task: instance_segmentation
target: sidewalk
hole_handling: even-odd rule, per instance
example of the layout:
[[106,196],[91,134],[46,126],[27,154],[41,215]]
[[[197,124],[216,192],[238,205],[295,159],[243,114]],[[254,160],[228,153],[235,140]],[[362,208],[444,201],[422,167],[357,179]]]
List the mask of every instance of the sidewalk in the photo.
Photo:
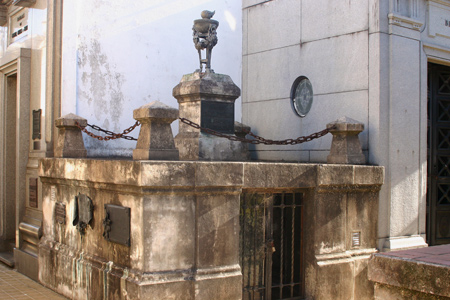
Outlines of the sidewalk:
[[5,300],[13,299],[22,300],[28,300],[33,299],[40,300],[44,299],[48,300],[59,299],[63,300],[68,299],[58,294],[25,276],[15,271],[9,267],[2,263],[0,263],[0,299]]

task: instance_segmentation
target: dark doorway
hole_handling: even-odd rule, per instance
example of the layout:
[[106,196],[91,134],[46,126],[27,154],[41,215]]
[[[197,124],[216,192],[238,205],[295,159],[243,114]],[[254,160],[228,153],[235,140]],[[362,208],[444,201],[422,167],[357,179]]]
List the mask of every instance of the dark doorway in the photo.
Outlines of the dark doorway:
[[450,244],[450,67],[429,63],[428,66],[428,158],[427,199],[427,243],[431,245]]
[[302,221],[303,195],[299,193],[288,193],[260,194],[248,193],[241,196],[240,222],[241,226],[240,243],[241,265],[243,277],[243,300],[298,299],[303,299],[303,291],[302,240]]
[[4,177],[3,188],[2,203],[3,205],[2,209],[3,215],[1,219],[2,224],[2,236],[0,248],[0,260],[10,266],[14,266],[13,251],[16,242],[15,238],[16,234],[15,230],[16,226],[16,204],[17,156],[16,132],[17,128],[17,74],[12,74],[4,77],[5,81],[5,98],[3,106],[6,118],[3,122],[4,134],[3,139],[4,151],[3,179]]

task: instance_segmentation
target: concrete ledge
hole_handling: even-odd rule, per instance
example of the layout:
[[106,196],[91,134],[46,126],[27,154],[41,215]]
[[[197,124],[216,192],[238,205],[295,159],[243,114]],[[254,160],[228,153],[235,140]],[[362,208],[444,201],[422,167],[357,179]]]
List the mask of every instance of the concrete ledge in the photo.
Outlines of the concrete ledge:
[[175,161],[141,161],[119,160],[71,159],[59,159],[45,158],[40,161],[39,174],[42,179],[49,178],[67,180],[80,180],[99,183],[105,183],[146,187],[155,187],[212,186],[232,186],[246,188],[295,188],[338,187],[342,188],[349,185],[360,187],[381,187],[384,180],[384,168],[371,166],[341,165],[313,164],[252,162],[205,162]]
[[372,256],[369,262],[369,279],[377,284],[376,286],[375,299],[450,299],[450,245],[439,246],[409,250],[401,251],[395,251],[384,253],[379,253]]

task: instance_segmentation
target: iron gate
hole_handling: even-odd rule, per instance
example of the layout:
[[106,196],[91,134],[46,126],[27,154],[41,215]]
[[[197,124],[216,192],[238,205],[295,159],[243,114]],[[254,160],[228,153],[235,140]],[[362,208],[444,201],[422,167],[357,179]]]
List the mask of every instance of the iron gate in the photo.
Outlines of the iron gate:
[[427,200],[427,242],[431,245],[446,244],[450,243],[450,67],[429,63],[428,68],[428,177]]
[[240,237],[240,255],[243,278],[243,300],[280,299],[302,299],[303,295],[302,244],[302,225],[303,195],[299,193],[283,193],[269,194],[245,193],[241,196],[240,221],[241,230]]

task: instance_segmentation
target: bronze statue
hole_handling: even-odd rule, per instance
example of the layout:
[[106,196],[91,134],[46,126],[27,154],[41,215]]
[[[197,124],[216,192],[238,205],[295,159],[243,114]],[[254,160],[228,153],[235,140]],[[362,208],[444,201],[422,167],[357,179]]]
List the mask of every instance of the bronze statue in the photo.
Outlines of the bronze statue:
[[[203,64],[205,64],[205,73],[214,72],[211,68],[211,60],[212,48],[216,45],[218,41],[216,29],[218,28],[219,22],[211,19],[215,13],[215,11],[211,12],[211,11],[204,10],[201,14],[202,19],[194,20],[193,33],[193,39],[196,49],[198,50],[200,63],[200,68],[198,72],[203,72]],[[202,60],[201,51],[201,50],[206,49],[206,58]]]

